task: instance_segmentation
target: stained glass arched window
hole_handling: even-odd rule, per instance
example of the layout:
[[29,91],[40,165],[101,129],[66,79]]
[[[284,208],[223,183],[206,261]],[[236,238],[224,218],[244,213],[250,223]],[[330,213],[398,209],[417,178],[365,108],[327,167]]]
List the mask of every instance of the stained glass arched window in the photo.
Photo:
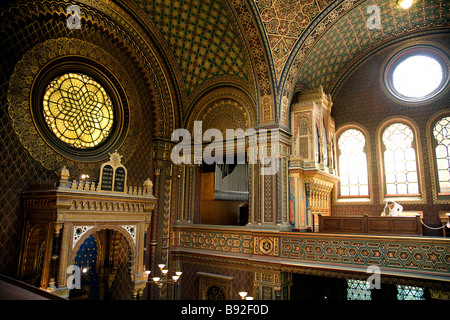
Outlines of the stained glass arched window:
[[384,146],[384,151],[383,155],[386,192],[386,194],[395,195],[419,194],[419,185],[416,158],[416,151],[414,147],[414,134],[411,128],[404,123],[398,122],[389,125],[383,132],[382,137],[382,142]]
[[77,73],[67,73],[58,77],[51,81],[46,90],[43,99],[43,110],[45,122],[56,137],[70,146],[79,149],[83,149],[92,148],[102,143],[110,135],[113,125],[114,119],[112,102],[108,94],[102,86],[95,80],[89,76]]
[[450,193],[450,116],[441,118],[439,121],[437,121],[433,128],[433,135],[435,140],[437,144],[434,149],[435,153],[439,191],[441,193]]
[[340,182],[340,196],[354,196],[369,195],[368,173],[366,152],[364,151],[366,143],[364,134],[358,129],[351,128],[346,130],[339,135],[338,142],[338,149],[339,154],[338,163]]

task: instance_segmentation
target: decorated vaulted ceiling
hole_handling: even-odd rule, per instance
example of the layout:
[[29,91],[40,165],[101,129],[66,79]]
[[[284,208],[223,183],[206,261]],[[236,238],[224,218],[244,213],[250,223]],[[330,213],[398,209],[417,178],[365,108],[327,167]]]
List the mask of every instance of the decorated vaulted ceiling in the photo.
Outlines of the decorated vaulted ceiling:
[[[395,1],[378,1],[368,0],[356,5],[330,27],[314,45],[307,55],[297,73],[297,83],[313,88],[322,85],[327,92],[333,93],[337,88],[344,75],[359,61],[374,50],[400,38],[422,30],[437,29],[442,27],[449,26],[450,18],[449,2],[444,0],[431,1],[419,0],[408,10],[401,9]],[[371,14],[367,12],[367,8],[374,4],[380,7],[380,28],[368,29],[367,22]]]
[[323,9],[325,9],[334,0],[253,0],[256,8],[256,13],[259,15],[270,50],[276,80],[279,80],[284,67],[299,38],[310,25]]
[[256,93],[255,85],[249,52],[246,47],[241,29],[230,5],[227,1],[219,0],[175,0],[171,1],[159,0],[135,0],[136,4],[145,12],[151,21],[153,28],[157,28],[156,35],[169,61],[179,87],[185,112],[193,98],[206,89],[218,84],[230,83],[237,84],[254,97]]
[[[175,126],[185,126],[187,120],[203,97],[213,90],[224,87],[239,89],[248,96],[255,110],[258,125],[278,123],[289,129],[289,109],[292,96],[301,88],[312,89],[322,85],[326,93],[334,94],[350,72],[362,61],[376,51],[400,39],[427,32],[448,32],[450,28],[450,5],[448,0],[414,0],[413,6],[409,10],[400,9],[395,0],[129,0],[78,0],[85,20],[118,38],[138,60],[145,73],[154,68],[158,81],[147,80],[156,96],[158,127],[156,132],[167,137]],[[62,0],[28,1],[19,1],[38,7],[43,12],[58,12],[63,20],[67,2]],[[366,10],[371,4],[380,7],[381,28],[370,30],[366,25],[370,15]],[[169,118],[170,126],[165,125]]]
[[[302,88],[312,89],[322,85],[325,91],[333,95],[337,91],[347,75],[366,58],[381,49],[402,39],[409,39],[413,36],[433,32],[449,32],[450,22],[450,3],[445,0],[414,0],[413,5],[407,10],[400,8],[396,1],[390,0],[377,0],[355,1],[335,1],[326,9],[321,18],[315,26],[311,26],[306,36],[302,36],[293,51],[292,58],[284,67],[283,74],[279,84],[282,88],[280,96],[280,122],[287,125],[287,112],[289,108],[288,102],[295,91],[295,86]],[[370,5],[377,5],[380,10],[380,28],[369,29],[367,22],[373,12],[367,10]]]
[[[188,106],[206,88],[229,82],[243,87],[254,99],[258,107],[260,124],[278,122],[289,128],[288,119],[289,103],[297,88],[315,88],[322,84],[325,92],[334,94],[350,71],[372,53],[401,38],[429,31],[448,31],[450,18],[449,2],[445,0],[415,0],[413,6],[407,10],[401,9],[396,0],[178,0],[133,0],[144,11],[160,33],[162,46],[168,50],[175,76],[181,89],[181,95]],[[371,4],[380,7],[381,29],[368,29],[367,22],[371,14],[366,10]]]

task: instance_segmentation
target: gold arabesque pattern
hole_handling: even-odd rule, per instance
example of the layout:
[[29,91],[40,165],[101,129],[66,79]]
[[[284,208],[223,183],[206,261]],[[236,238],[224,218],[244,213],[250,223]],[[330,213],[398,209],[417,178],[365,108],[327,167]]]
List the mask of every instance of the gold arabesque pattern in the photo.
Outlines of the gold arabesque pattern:
[[104,141],[110,134],[114,119],[111,99],[103,87],[96,81],[90,77],[83,74],[67,73],[55,79],[49,84],[44,95],[43,104],[43,111],[46,123],[53,133],[62,141],[76,148],[81,149],[92,148]]

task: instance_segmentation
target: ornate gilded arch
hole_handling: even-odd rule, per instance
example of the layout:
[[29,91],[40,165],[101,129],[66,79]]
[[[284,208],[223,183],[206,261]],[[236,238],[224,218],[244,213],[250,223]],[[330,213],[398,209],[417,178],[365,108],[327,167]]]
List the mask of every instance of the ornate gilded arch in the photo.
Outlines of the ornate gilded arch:
[[81,237],[77,242],[73,248],[70,256],[68,260],[69,264],[74,264],[76,256],[80,247],[87,238],[91,235],[93,235],[103,230],[111,230],[119,233],[125,240],[131,253],[130,255],[132,258],[131,262],[132,262],[130,270],[133,270],[136,262],[136,246],[133,239],[129,233],[122,227],[114,225],[105,224],[103,225],[97,226],[90,229],[85,233]]
[[214,128],[219,129],[224,135],[226,129],[241,129],[246,130],[255,127],[257,120],[255,107],[255,103],[248,94],[237,88],[229,86],[216,88],[204,94],[194,105],[185,125],[189,132],[193,133],[194,125],[194,121],[202,121],[203,125],[203,130]]

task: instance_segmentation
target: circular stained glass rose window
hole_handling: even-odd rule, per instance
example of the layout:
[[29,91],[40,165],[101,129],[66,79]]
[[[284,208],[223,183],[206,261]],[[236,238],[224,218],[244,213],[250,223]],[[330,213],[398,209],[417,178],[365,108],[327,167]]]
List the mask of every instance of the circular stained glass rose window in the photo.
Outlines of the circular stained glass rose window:
[[111,133],[114,121],[114,113],[111,99],[105,89],[94,79],[84,74],[76,73],[67,73],[53,79],[48,86],[45,91],[43,99],[43,110],[45,122],[54,135],[63,142],[76,149],[86,149],[95,147],[105,141]]
[[445,89],[449,81],[449,60],[445,53],[438,49],[430,46],[414,46],[401,51],[394,56],[388,63],[384,72],[384,79],[386,86],[391,94],[398,99],[407,102],[414,103],[427,101],[435,97]]

